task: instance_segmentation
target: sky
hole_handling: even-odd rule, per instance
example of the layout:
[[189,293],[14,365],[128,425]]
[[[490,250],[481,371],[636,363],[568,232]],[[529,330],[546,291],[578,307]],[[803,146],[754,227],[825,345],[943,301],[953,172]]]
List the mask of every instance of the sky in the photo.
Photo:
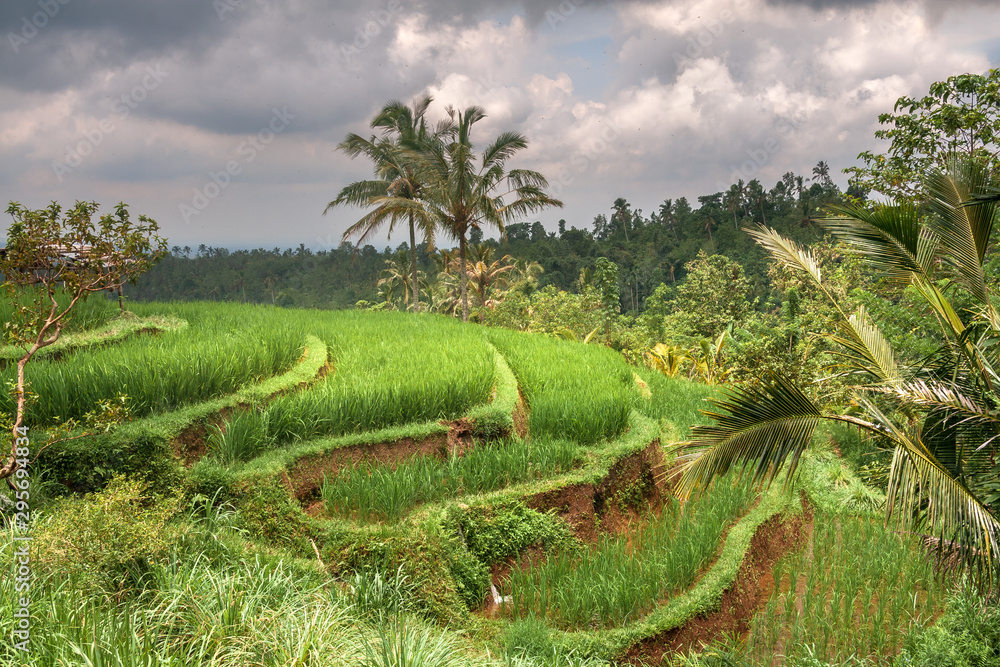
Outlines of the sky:
[[[856,164],[858,152],[880,148],[872,133],[900,95],[925,95],[930,84],[964,72],[984,73],[1000,61],[1000,6],[989,0],[701,0],[657,1],[365,0],[350,3],[313,0],[3,0],[0,4],[0,200],[40,209],[51,202],[98,201],[107,212],[119,201],[157,221],[171,245],[327,249],[339,246],[344,229],[364,213],[356,208],[323,209],[346,184],[371,177],[371,164],[345,156],[337,147],[349,132],[370,135],[369,122],[386,102],[433,95],[429,119],[443,118],[445,106],[482,105],[488,117],[474,126],[473,142],[483,147],[501,131],[519,130],[530,142],[508,166],[540,170],[563,205],[531,216],[553,231],[561,220],[585,229],[620,196],[648,215],[666,198],[694,197],[723,190],[738,179],[758,178],[769,189],[787,170],[809,176],[818,161],[826,161],[837,184],[847,187],[842,169]],[[404,233],[377,241],[399,244]]]

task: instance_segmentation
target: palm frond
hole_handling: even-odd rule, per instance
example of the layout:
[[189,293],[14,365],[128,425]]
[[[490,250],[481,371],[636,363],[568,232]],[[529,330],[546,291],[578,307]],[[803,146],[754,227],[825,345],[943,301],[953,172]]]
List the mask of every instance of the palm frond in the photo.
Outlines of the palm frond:
[[891,280],[908,284],[915,275],[930,279],[932,256],[926,255],[927,239],[922,237],[919,212],[915,205],[907,204],[899,206],[880,206],[873,211],[860,206],[832,206],[828,208],[834,215],[819,221],[823,226],[865,258],[872,268]]
[[939,238],[942,250],[940,257],[944,264],[951,269],[953,276],[982,304],[989,303],[983,264],[997,211],[997,203],[987,201],[968,206],[963,205],[976,193],[982,190],[988,180],[985,172],[975,164],[967,163],[963,165],[954,164],[949,174],[937,171],[931,173],[927,179],[931,209],[936,214],[932,219],[931,225]]
[[829,339],[845,348],[846,352],[834,351],[833,354],[848,359],[855,370],[869,373],[884,383],[892,384],[901,380],[902,374],[895,358],[894,350],[862,305],[856,312],[843,321],[836,322],[839,335],[829,335]]
[[[904,528],[926,530],[936,537],[943,555],[955,555],[974,573],[982,585],[991,586],[995,583],[1000,555],[1000,521],[978,497],[943,465],[924,444],[918,431],[904,432],[880,415],[888,436],[896,446],[890,471],[887,498],[887,512],[896,518]],[[869,405],[869,411],[877,412]]]
[[809,250],[801,246],[794,241],[783,236],[773,229],[762,225],[758,225],[754,228],[744,228],[745,231],[775,259],[784,266],[793,270],[803,272],[810,276],[818,287],[822,285],[821,270],[817,262]]
[[676,446],[683,461],[676,490],[678,497],[687,498],[697,489],[706,487],[715,477],[725,474],[733,467],[753,468],[753,480],[771,482],[787,462],[789,480],[794,474],[801,455],[811,439],[814,429],[824,415],[805,395],[786,378],[775,374],[756,385],[730,389],[725,399],[709,399],[720,411],[704,411],[705,415],[714,419],[715,424],[693,426],[691,439]]

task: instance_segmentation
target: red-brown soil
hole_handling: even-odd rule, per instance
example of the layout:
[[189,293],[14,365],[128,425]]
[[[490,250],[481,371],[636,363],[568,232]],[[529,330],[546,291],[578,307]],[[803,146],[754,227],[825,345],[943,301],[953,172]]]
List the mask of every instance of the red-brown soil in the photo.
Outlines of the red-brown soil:
[[662,455],[657,439],[646,448],[619,460],[613,464],[604,480],[599,484],[577,484],[541,493],[529,498],[526,503],[528,507],[542,512],[553,510],[567,522],[581,541],[588,543],[596,542],[600,533],[617,534],[630,525],[635,517],[660,508],[669,492],[657,471],[662,465]]
[[184,465],[189,468],[195,463],[206,455],[207,451],[206,442],[213,427],[224,428],[224,423],[233,413],[239,410],[247,410],[250,406],[246,404],[240,404],[233,407],[225,408],[193,423],[180,432],[170,443],[175,456],[183,461]]
[[622,664],[637,665],[660,665],[666,656],[699,648],[724,635],[746,637],[753,617],[767,602],[774,590],[775,584],[772,573],[774,565],[780,558],[804,545],[812,528],[812,509],[802,497],[803,514],[790,518],[776,515],[758,527],[732,586],[725,591],[719,608],[703,615],[697,616],[681,626],[644,640],[628,651]]
[[[183,460],[184,465],[189,468],[207,454],[206,442],[212,426],[224,428],[224,423],[235,411],[244,411],[250,409],[251,405],[243,403],[236,406],[223,409],[206,417],[187,427],[178,434],[171,443],[173,451],[176,457]],[[303,390],[322,379],[333,370],[333,365],[328,362],[322,366],[314,377],[289,388],[274,393],[268,399],[273,399],[286,394]],[[308,354],[308,348],[304,349],[300,363]],[[150,331],[159,332],[155,329]]]
[[[617,461],[600,484],[577,484],[534,495],[525,502],[528,507],[543,512],[554,510],[572,529],[576,537],[586,544],[596,544],[601,534],[624,534],[640,522],[647,520],[650,513],[658,513],[670,492],[658,470],[662,467],[662,455],[658,439],[644,449]],[[491,567],[491,580],[499,589],[513,571],[531,568],[543,562],[546,556],[540,547],[531,547],[524,552]],[[498,606],[488,593],[482,613],[489,616],[497,614]]]

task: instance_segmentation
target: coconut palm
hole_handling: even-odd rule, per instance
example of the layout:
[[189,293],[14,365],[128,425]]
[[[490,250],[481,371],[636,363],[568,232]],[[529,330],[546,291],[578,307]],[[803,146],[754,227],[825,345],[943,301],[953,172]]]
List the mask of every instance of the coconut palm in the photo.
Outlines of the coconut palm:
[[474,261],[467,265],[468,278],[471,282],[473,291],[477,294],[480,306],[485,308],[489,295],[496,289],[506,284],[515,267],[513,257],[506,255],[498,260],[493,260],[493,247],[481,244],[473,248]]
[[987,177],[977,165],[956,164],[950,173],[933,173],[927,180],[929,216],[923,218],[917,206],[837,207],[823,225],[888,280],[913,287],[936,317],[943,343],[933,356],[915,365],[903,362],[863,307],[848,314],[827,290],[819,265],[810,251],[762,226],[747,231],[779,262],[805,276],[828,297],[839,314],[836,332],[828,337],[840,346],[840,369],[856,378],[854,401],[858,409],[849,414],[826,413],[788,379],[774,374],[754,385],[736,389],[716,404],[715,425],[694,427],[691,440],[680,445],[685,461],[677,489],[685,497],[733,467],[752,470],[753,478],[770,482],[785,467],[790,478],[820,419],[846,422],[884,439],[893,449],[886,503],[887,514],[909,530],[920,530],[940,548],[940,555],[954,555],[990,587],[996,583],[1000,558],[1000,469],[997,465],[1000,407],[996,386],[1000,383],[1000,318],[992,302],[984,266],[990,234],[998,211],[997,202],[973,199],[986,190]]
[[424,187],[424,208],[429,218],[448,231],[459,242],[460,286],[463,321],[468,321],[467,256],[467,237],[471,230],[491,226],[503,233],[506,223],[548,206],[563,206],[561,202],[546,194],[547,180],[539,172],[522,169],[506,169],[507,162],[519,151],[527,147],[527,139],[518,132],[502,132],[484,150],[478,160],[471,139],[472,126],[487,116],[481,107],[472,106],[460,112],[449,106],[446,111],[451,122],[447,138],[441,141],[439,137],[419,137],[405,143],[418,165],[416,172]]
[[371,127],[381,131],[381,137],[372,136],[368,139],[352,133],[337,147],[352,158],[363,155],[373,163],[376,178],[372,180],[358,181],[343,188],[336,198],[327,205],[324,214],[332,208],[345,204],[374,208],[343,233],[342,240],[358,236],[358,248],[386,225],[390,234],[398,222],[405,219],[408,223],[410,243],[410,291],[413,298],[414,312],[419,310],[419,286],[416,249],[416,227],[420,228],[429,248],[433,247],[435,224],[420,204],[423,184],[416,175],[412,158],[403,147],[404,142],[420,141],[426,143],[438,141],[441,135],[448,132],[448,124],[442,124],[430,131],[423,117],[433,97],[426,96],[415,101],[412,109],[399,101],[388,102],[371,123]]

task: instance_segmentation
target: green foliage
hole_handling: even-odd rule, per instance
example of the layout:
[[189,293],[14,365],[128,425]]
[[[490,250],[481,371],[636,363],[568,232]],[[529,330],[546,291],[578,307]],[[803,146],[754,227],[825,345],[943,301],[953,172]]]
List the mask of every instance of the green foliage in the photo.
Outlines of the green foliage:
[[908,639],[907,644],[894,664],[900,667],[968,667],[991,666],[1000,664],[1000,608],[986,599],[973,586],[965,585],[951,594],[947,601],[947,611],[936,624],[916,633]]
[[701,251],[697,257],[684,267],[688,272],[687,278],[678,288],[672,303],[673,312],[667,317],[666,329],[682,341],[686,339],[714,339],[731,324],[737,326],[741,324],[755,307],[751,299],[752,287],[741,265],[723,255],[708,255]]
[[412,505],[454,497],[464,493],[478,493],[533,479],[539,479],[570,470],[576,460],[577,444],[563,440],[544,440],[536,438],[528,442],[506,440],[488,444],[478,442],[475,448],[461,456],[453,455],[442,461],[428,457],[418,457],[394,467],[383,465],[364,464],[341,470],[333,479],[325,479],[322,489],[322,496],[329,512],[369,519],[398,520]]
[[49,478],[63,485],[63,491],[90,492],[102,489],[115,475],[123,475],[144,480],[154,490],[164,494],[181,485],[183,473],[172,453],[168,439],[161,434],[151,433],[130,434],[128,438],[112,433],[104,433],[80,439],[55,443],[40,453],[33,467],[45,471]]
[[[152,336],[134,337],[107,348],[71,351],[58,360],[44,358],[33,361],[28,372],[31,389],[38,397],[29,409],[28,418],[33,425],[54,424],[66,419],[83,417],[100,400],[127,394],[132,415],[137,417],[233,392],[242,386],[289,368],[300,355],[304,336],[301,322],[287,317],[272,308],[257,307],[249,317],[245,306],[231,305],[175,305],[163,308],[188,321],[190,326]],[[13,412],[13,398],[0,394],[0,411]],[[11,381],[15,368],[0,369],[0,381]]]
[[[494,354],[478,330],[440,316],[393,313],[361,313],[354,311],[311,319],[314,332],[327,341],[335,370],[309,390],[279,397],[266,408],[267,435],[259,436],[262,441],[285,445],[298,440],[380,428],[417,421],[456,418],[472,407],[488,401],[496,382]],[[449,345],[440,344],[447,337]]]
[[552,285],[528,295],[515,293],[509,295],[493,307],[481,310],[478,314],[480,322],[488,326],[565,336],[570,331],[576,340],[584,340],[591,332],[602,329],[605,321],[598,294],[593,288],[587,288],[578,294],[558,290]]
[[880,114],[878,121],[886,128],[875,131],[876,138],[890,141],[890,146],[884,154],[866,150],[857,157],[865,162],[864,167],[853,167],[843,170],[852,175],[852,181],[864,191],[874,190],[900,201],[920,197],[923,177],[932,170],[944,168],[949,157],[958,154],[978,160],[993,170],[997,167],[996,151],[1000,135],[1000,70],[992,69],[984,75],[965,73],[931,84],[927,95],[921,98],[899,97],[891,113]]
[[[606,348],[503,330],[491,329],[486,332],[489,339],[501,352],[510,364],[530,407],[530,431],[534,437],[569,438],[585,444],[611,438],[622,432],[627,424],[628,414],[638,395],[631,370],[617,354]],[[561,360],[558,364],[552,363],[554,359]]]
[[593,273],[593,283],[601,302],[603,310],[607,318],[612,318],[619,314],[620,304],[619,281],[619,267],[613,262],[601,256],[595,263]]
[[408,608],[413,594],[413,586],[400,565],[395,572],[390,573],[382,572],[376,569],[363,569],[356,571],[347,583],[347,589],[343,597],[352,607],[352,611],[362,617],[381,622],[398,616]]
[[226,465],[249,461],[273,443],[269,426],[269,413],[255,409],[238,412],[226,420],[224,429],[216,426],[212,426],[212,431],[206,441],[206,447],[214,458],[219,462]]
[[556,516],[535,511],[519,503],[503,506],[491,506],[469,509],[452,508],[450,520],[460,532],[470,552],[485,565],[493,566],[521,553],[529,547],[537,546],[545,550],[560,549],[572,550],[577,543],[568,525]]
[[243,481],[230,487],[230,496],[238,509],[236,527],[244,531],[252,538],[287,549],[307,559],[313,555],[313,549],[309,541],[313,533],[313,527],[299,505],[289,495],[286,489],[273,480],[256,480],[252,483]]
[[80,497],[64,498],[55,501],[35,530],[34,539],[38,562],[42,567],[58,569],[71,577],[78,577],[78,585],[116,594],[135,584],[151,565],[166,556],[169,540],[167,523],[179,509],[180,501],[178,496],[166,497],[149,494],[146,483],[120,476],[114,478],[101,492]]
[[380,625],[373,640],[365,644],[366,659],[361,663],[361,667],[464,667],[469,662],[457,649],[454,639],[447,633],[437,629],[423,626],[398,622]]
[[839,663],[854,658],[866,658],[877,664],[887,664],[885,658],[898,652],[908,631],[930,624],[942,605],[947,584],[923,551],[919,539],[908,535],[902,536],[884,526],[877,519],[817,514],[811,544],[804,550],[786,557],[776,563],[772,575],[778,586],[764,610],[755,620],[747,646],[747,655],[756,663],[765,664],[774,654],[781,653],[793,661],[815,660],[816,664]]
[[688,437],[690,425],[711,423],[702,411],[708,406],[706,399],[717,394],[717,389],[682,378],[668,377],[654,370],[646,368],[637,368],[635,371],[646,384],[650,392],[649,398],[640,398],[637,407],[642,414],[669,427],[669,436],[679,440]]

